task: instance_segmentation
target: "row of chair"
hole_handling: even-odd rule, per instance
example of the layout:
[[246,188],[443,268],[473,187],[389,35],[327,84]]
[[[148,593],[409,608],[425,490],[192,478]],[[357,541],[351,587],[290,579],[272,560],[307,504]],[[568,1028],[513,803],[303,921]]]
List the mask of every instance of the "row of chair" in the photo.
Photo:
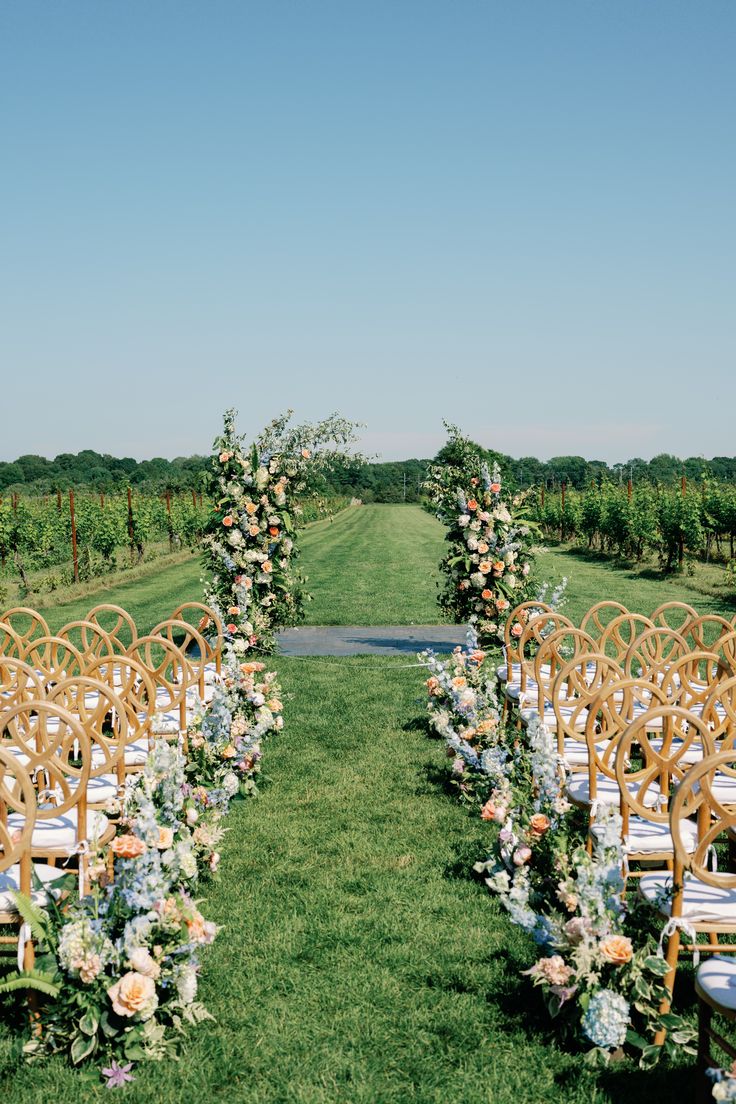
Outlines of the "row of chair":
[[[187,726],[199,700],[206,700],[220,671],[223,644],[222,627],[216,613],[200,603],[187,603],[142,637],[129,614],[117,606],[98,606],[84,619],[51,633],[41,614],[28,608],[15,608],[0,615],[0,925],[18,926],[20,921],[12,891],[30,894],[34,884],[49,888],[60,875],[59,864],[75,863],[83,890],[87,854],[92,846],[105,847],[115,834],[114,818],[123,794],[126,774],[142,769],[154,739],[161,736],[186,744]],[[19,960],[27,969],[33,964],[33,947],[29,941],[21,949]],[[0,936],[1,943],[14,943],[13,934]]]
[[[714,955],[736,950],[724,937],[736,933],[736,874],[717,867],[715,845],[721,840],[736,846],[736,639],[733,622],[715,615],[702,615],[682,603],[666,603],[649,617],[626,610],[619,602],[599,602],[577,624],[539,603],[526,603],[514,610],[506,623],[506,660],[498,670],[507,710],[521,731],[536,716],[555,735],[566,795],[570,802],[589,814],[591,841],[596,832],[595,815],[601,805],[618,805],[622,820],[622,843],[626,860],[625,877],[637,877],[640,896],[660,914],[667,933],[668,991],[673,991],[679,953],[709,951],[715,956],[699,968],[697,986],[702,1001],[700,1059],[706,1062],[711,1009],[736,1018],[735,963]],[[709,941],[703,947],[696,938],[703,933]]]

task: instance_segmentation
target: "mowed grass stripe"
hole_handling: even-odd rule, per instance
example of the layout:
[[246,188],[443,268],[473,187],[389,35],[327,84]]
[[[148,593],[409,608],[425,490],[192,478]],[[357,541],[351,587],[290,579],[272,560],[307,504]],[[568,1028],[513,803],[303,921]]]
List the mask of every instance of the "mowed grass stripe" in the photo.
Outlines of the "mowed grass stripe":
[[434,624],[443,620],[437,601],[438,564],[444,552],[444,528],[417,505],[367,505],[346,510],[330,521],[319,522],[300,535],[302,571],[308,576],[307,588],[315,599],[307,605],[307,623],[317,625]]
[[[535,952],[468,872],[489,829],[444,791],[445,750],[416,723],[422,675],[382,659],[279,661],[289,727],[268,745],[266,764],[271,780],[258,799],[235,805],[224,847],[221,879],[207,888],[205,912],[224,928],[205,956],[200,994],[218,1021],[191,1032],[181,1063],[140,1065],[125,1098],[148,1104],[211,1100],[247,1104],[446,1104],[451,1100],[467,1104],[597,1104],[672,1099],[691,1090],[689,1073],[662,1070],[644,1075],[630,1068],[602,1074],[560,1048],[540,1000],[520,973]],[[51,1099],[63,1104],[108,1098],[59,1060],[39,1068],[22,1068],[0,1043],[0,1084],[4,1104]]]

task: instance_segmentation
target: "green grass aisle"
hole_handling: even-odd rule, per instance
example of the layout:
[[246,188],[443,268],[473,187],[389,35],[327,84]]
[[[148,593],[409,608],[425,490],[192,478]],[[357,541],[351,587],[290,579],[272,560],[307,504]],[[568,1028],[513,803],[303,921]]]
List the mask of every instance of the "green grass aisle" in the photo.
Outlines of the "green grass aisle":
[[306,606],[307,623],[318,625],[437,624],[443,619],[436,601],[439,562],[444,553],[444,530],[437,520],[415,505],[368,505],[345,510],[332,519],[316,523],[300,534],[301,568],[308,577],[307,588],[315,599]]
[[[527,945],[467,871],[481,852],[485,825],[470,816],[443,790],[444,750],[417,726],[422,673],[416,670],[385,671],[385,658],[356,660],[282,660],[278,663],[285,691],[289,729],[268,745],[266,767],[271,781],[257,800],[235,805],[224,849],[221,879],[208,889],[205,912],[225,928],[205,957],[200,993],[218,1021],[192,1032],[181,1062],[137,1067],[135,1083],[119,1097],[144,1104],[214,1101],[249,1104],[466,1104],[595,1104],[674,1099],[676,1083],[686,1099],[691,1076],[664,1070],[645,1075],[629,1068],[600,1073],[557,1048],[550,1023],[518,971],[530,960]],[[109,1093],[59,1062],[38,1069],[20,1068],[0,1041],[0,1099],[6,1104],[45,1100],[68,1104],[110,1099]]]

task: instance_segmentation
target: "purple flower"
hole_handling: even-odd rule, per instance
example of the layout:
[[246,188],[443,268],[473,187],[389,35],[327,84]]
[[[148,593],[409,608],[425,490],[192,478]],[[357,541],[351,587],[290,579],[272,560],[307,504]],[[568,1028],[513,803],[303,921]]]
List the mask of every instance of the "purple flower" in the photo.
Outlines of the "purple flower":
[[123,1087],[126,1082],[131,1082],[136,1079],[131,1075],[132,1063],[120,1066],[114,1059],[109,1067],[101,1069],[101,1073],[103,1077],[107,1078],[106,1085],[107,1088],[114,1088]]

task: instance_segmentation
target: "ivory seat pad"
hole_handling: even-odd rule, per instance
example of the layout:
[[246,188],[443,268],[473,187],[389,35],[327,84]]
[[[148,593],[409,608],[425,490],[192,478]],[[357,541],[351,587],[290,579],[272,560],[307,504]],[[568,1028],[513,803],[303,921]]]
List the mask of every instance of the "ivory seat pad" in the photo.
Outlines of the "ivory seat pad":
[[[65,852],[67,848],[75,848],[77,841],[78,808],[74,807],[66,812],[47,819],[37,819],[34,827],[31,846],[34,851]],[[109,826],[109,820],[100,812],[88,808],[86,820],[86,830],[79,833],[80,837],[89,841],[104,836]],[[8,816],[8,824],[11,830],[22,829],[24,819],[21,814],[13,813]]]
[[[567,765],[572,766],[583,766],[589,764],[589,751],[587,743],[576,740],[570,737],[565,737],[563,743],[563,752],[562,757]],[[596,747],[601,755],[609,741],[604,740],[596,743]]]
[[[708,885],[686,873],[684,883],[682,917],[692,923],[719,923],[736,925],[736,889],[727,889]],[[666,872],[644,875],[639,881],[639,890],[646,900],[657,907],[663,915],[670,916],[671,906],[670,898],[658,904],[658,894],[672,890],[672,875]]]
[[[620,804],[620,790],[616,779],[598,773],[596,785],[596,796],[594,800],[599,804],[608,806]],[[565,787],[568,797],[575,803],[581,805],[591,805],[589,774],[581,774],[570,777]],[[651,789],[645,796],[645,803],[647,807],[654,807],[657,801],[658,794]],[[638,788],[635,783],[630,783],[627,787],[631,793],[636,793]]]
[[[545,702],[543,722],[548,729],[556,732],[557,726],[557,717],[553,706],[549,703]],[[539,716],[539,710],[530,706],[520,709],[520,716],[523,723],[528,724],[535,717]],[[588,709],[583,707],[575,718],[575,729],[581,731],[585,729],[587,721]],[[577,706],[564,706],[559,709],[562,716],[569,725]]]
[[[149,752],[149,747],[148,738],[144,737],[127,744],[124,753],[124,762],[129,765],[139,765],[145,762]],[[104,754],[100,748],[93,748],[91,760],[93,769],[98,768],[106,761]]]
[[[11,896],[11,891],[20,891],[20,866],[17,864],[0,873],[0,913],[18,915],[16,906]],[[69,872],[65,869],[52,867],[44,863],[33,863],[33,869],[35,873],[45,886],[50,886],[54,881],[63,877]],[[42,905],[46,903],[47,895],[44,889],[32,889],[31,898],[35,904]]]
[[[629,830],[624,837],[624,846],[627,854],[674,852],[674,845],[668,823],[649,821],[637,816],[631,816],[629,822]],[[688,820],[682,820],[681,825],[682,836],[689,853],[695,852],[698,838],[697,825]],[[601,832],[600,826],[594,824],[591,828],[591,834],[596,838]]]
[[714,955],[701,964],[698,969],[696,977],[696,989],[703,999],[715,1006],[730,1011],[736,1011],[736,961],[732,958],[726,958],[718,955]]

